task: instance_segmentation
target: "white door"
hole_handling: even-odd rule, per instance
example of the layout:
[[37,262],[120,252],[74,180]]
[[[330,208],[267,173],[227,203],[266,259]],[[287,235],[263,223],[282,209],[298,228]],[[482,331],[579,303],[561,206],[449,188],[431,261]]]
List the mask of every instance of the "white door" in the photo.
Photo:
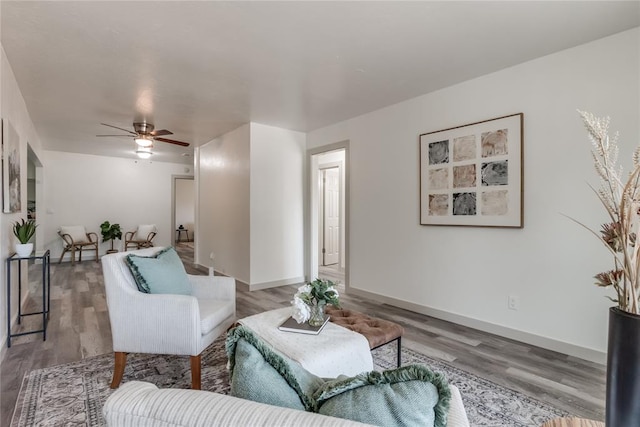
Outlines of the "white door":
[[327,265],[338,264],[340,257],[340,172],[338,167],[323,169],[324,190],[323,223],[324,224],[323,237],[324,242],[323,249],[323,265]]

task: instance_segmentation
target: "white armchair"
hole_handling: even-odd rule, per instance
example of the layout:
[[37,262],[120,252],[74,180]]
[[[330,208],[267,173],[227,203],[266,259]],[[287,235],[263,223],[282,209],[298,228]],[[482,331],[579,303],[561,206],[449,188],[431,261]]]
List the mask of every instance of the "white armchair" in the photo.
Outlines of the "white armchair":
[[102,257],[103,274],[112,333],[115,365],[111,388],[117,388],[121,382],[126,362],[127,353],[140,353],[190,355],[192,382],[192,389],[200,389],[201,352],[235,322],[235,279],[229,277],[188,275],[192,288],[192,295],[148,294],[139,291],[125,260],[126,255],[152,256],[164,248],[155,247],[131,252],[110,254]]

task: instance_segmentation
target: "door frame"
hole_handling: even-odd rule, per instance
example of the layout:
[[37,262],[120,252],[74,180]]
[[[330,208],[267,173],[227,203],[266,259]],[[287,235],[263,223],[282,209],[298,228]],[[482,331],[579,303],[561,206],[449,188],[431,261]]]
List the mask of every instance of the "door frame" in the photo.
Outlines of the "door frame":
[[[342,228],[344,225],[343,211],[342,207],[343,203],[343,162],[339,161],[340,162],[333,162],[325,163],[318,167],[318,171],[322,172],[328,169],[338,169],[339,205],[338,205],[340,232],[338,238],[339,253],[338,266],[339,270],[343,270],[342,260],[344,248],[343,247],[343,232]],[[323,234],[321,238],[319,233],[318,244],[319,254],[318,255],[319,265],[324,265],[324,254],[321,254],[320,252],[323,247],[324,239],[324,217],[325,213],[324,209],[325,199],[324,195],[325,187],[324,181],[321,186],[322,190],[322,195],[318,190],[318,201],[322,201],[322,206],[318,203],[318,212],[322,212],[322,215],[318,214],[318,232]]]
[[305,193],[305,273],[307,280],[314,280],[318,275],[318,261],[319,257],[318,250],[319,241],[318,230],[318,189],[317,180],[318,172],[317,155],[333,151],[344,150],[344,163],[343,167],[344,187],[344,260],[345,289],[348,293],[350,286],[350,240],[349,236],[350,220],[350,157],[349,140],[342,141],[318,147],[307,150],[305,166],[305,185],[307,189]]

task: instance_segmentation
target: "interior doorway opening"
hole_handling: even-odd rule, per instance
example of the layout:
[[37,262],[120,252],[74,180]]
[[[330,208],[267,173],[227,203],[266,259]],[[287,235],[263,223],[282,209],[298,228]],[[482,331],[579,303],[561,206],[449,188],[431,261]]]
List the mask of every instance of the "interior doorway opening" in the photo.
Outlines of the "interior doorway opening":
[[173,201],[172,220],[172,229],[175,230],[172,237],[173,245],[176,249],[182,258],[189,259],[192,263],[194,258],[196,234],[195,225],[195,185],[193,176],[173,176],[173,192],[172,197]]
[[339,269],[341,268],[341,257],[344,252],[342,245],[343,239],[341,235],[342,227],[341,196],[343,192],[341,188],[341,178],[342,168],[341,163],[332,162],[331,164],[319,164],[318,216],[319,250],[319,266],[327,267],[334,266]]
[[317,277],[342,283],[348,290],[348,242],[347,233],[348,223],[347,219],[348,205],[347,179],[348,175],[347,164],[347,149],[346,142],[310,151],[310,223],[310,247],[309,251],[310,263],[309,271],[311,280]]

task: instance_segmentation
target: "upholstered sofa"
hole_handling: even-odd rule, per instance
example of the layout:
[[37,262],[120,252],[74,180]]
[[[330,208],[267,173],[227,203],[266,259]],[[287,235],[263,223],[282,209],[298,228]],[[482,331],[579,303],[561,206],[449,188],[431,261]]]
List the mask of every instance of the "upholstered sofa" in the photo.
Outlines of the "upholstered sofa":
[[[249,426],[253,427],[266,426],[292,427],[307,426],[329,426],[334,427],[361,426],[366,425],[352,421],[293,409],[268,405],[217,393],[183,389],[158,389],[155,385],[143,382],[134,381],[124,384],[108,398],[103,408],[103,414],[109,427],[126,427],[130,426],[143,427],[197,427],[214,426],[227,427]],[[448,427],[469,427],[459,391],[455,386],[451,386],[451,403],[448,414]]]

